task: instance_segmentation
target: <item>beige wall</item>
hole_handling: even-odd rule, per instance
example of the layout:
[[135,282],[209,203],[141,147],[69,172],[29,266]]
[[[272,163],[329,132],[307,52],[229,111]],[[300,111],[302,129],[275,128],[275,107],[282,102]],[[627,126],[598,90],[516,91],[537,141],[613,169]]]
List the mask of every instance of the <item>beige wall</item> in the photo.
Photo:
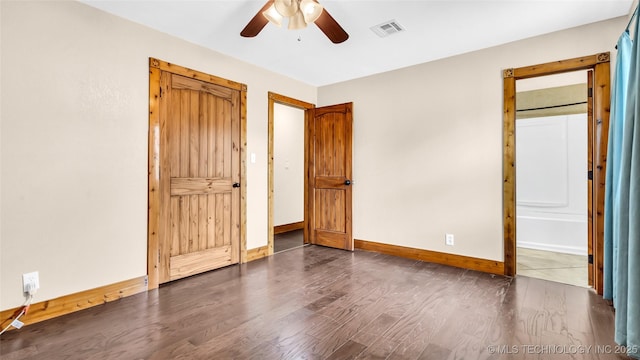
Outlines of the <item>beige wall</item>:
[[[354,147],[354,234],[357,238],[498,260],[502,259],[501,186],[501,145],[502,69],[612,50],[627,21],[626,17],[318,89],[132,23],[75,2],[0,2],[1,29],[0,174],[0,310],[22,304],[21,273],[40,270],[41,286],[36,302],[144,275],[146,271],[148,56],[157,58],[248,84],[248,153],[257,153],[257,163],[247,165],[248,230],[248,249],[267,244],[267,91],[271,91],[321,105],[354,100],[355,130]],[[444,232],[456,234],[456,247],[444,247]]]
[[522,119],[573,114],[587,113],[587,97],[588,93],[587,78],[587,72],[583,71],[583,78],[586,83],[544,88],[535,90],[521,91],[520,80],[516,82],[517,93],[516,94],[516,119]]
[[39,270],[41,287],[35,299],[40,301],[132,278],[146,274],[148,83],[148,58],[153,57],[247,84],[248,88],[248,152],[256,153],[258,161],[247,168],[248,206],[247,231],[248,249],[267,245],[267,92],[271,91],[316,103],[316,88],[250,65],[116,17],[76,2],[2,2],[0,6],[2,39],[1,159],[0,310],[20,305],[24,299],[21,290],[21,273]]
[[532,78],[526,79],[521,79],[516,81],[517,92],[522,92],[564,86],[578,84],[582,84],[587,82],[587,71],[585,70],[570,72]]
[[[416,66],[319,88],[318,106],[354,101],[354,238],[495,260],[503,260],[502,207],[502,69],[536,64],[615,50],[614,46],[627,21],[624,17],[550,34]],[[445,233],[454,233],[456,242],[454,247],[445,246]]]

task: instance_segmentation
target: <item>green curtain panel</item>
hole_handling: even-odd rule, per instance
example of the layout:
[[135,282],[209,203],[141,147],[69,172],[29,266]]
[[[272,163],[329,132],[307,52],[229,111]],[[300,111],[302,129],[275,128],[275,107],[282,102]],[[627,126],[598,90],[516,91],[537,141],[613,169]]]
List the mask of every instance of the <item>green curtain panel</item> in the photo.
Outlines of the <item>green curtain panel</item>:
[[[605,242],[604,297],[613,300],[615,311],[615,340],[618,344],[627,346],[629,356],[640,359],[640,102],[638,98],[638,89],[640,82],[640,51],[637,40],[632,42],[628,26],[618,41],[618,55],[615,72],[610,125],[605,200]],[[640,24],[637,20],[638,7],[630,23],[634,23],[632,34],[637,38]]]

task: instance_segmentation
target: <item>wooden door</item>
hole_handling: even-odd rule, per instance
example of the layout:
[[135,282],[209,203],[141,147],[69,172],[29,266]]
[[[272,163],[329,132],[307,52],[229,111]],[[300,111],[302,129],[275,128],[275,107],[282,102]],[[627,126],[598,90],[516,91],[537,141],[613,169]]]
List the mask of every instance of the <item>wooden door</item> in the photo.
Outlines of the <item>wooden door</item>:
[[309,242],[314,244],[353,251],[352,223],[352,103],[314,108],[309,129],[309,182],[308,210]]
[[160,80],[162,92],[160,100],[161,162],[160,178],[161,188],[161,202],[159,238],[160,248],[160,283],[181,278],[239,262],[240,222],[240,91],[163,71]]

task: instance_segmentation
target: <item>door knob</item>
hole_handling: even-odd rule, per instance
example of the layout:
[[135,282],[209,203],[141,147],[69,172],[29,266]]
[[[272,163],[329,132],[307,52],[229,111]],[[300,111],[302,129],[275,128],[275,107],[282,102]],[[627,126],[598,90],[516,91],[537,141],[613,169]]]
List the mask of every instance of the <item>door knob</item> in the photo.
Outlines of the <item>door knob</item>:
[[344,185],[348,186],[352,184],[352,183],[351,181],[347,179],[344,183]]
[[234,188],[238,188],[240,187],[240,183],[236,183],[238,182],[234,183],[233,183],[232,187]]

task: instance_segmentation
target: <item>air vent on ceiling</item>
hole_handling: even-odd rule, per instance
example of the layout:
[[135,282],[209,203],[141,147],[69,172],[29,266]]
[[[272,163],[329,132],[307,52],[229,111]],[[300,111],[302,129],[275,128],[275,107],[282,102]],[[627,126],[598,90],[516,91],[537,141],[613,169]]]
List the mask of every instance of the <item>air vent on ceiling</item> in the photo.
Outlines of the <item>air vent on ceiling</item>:
[[380,37],[384,37],[400,32],[405,31],[405,28],[399,24],[396,20],[392,20],[385,22],[369,28]]

